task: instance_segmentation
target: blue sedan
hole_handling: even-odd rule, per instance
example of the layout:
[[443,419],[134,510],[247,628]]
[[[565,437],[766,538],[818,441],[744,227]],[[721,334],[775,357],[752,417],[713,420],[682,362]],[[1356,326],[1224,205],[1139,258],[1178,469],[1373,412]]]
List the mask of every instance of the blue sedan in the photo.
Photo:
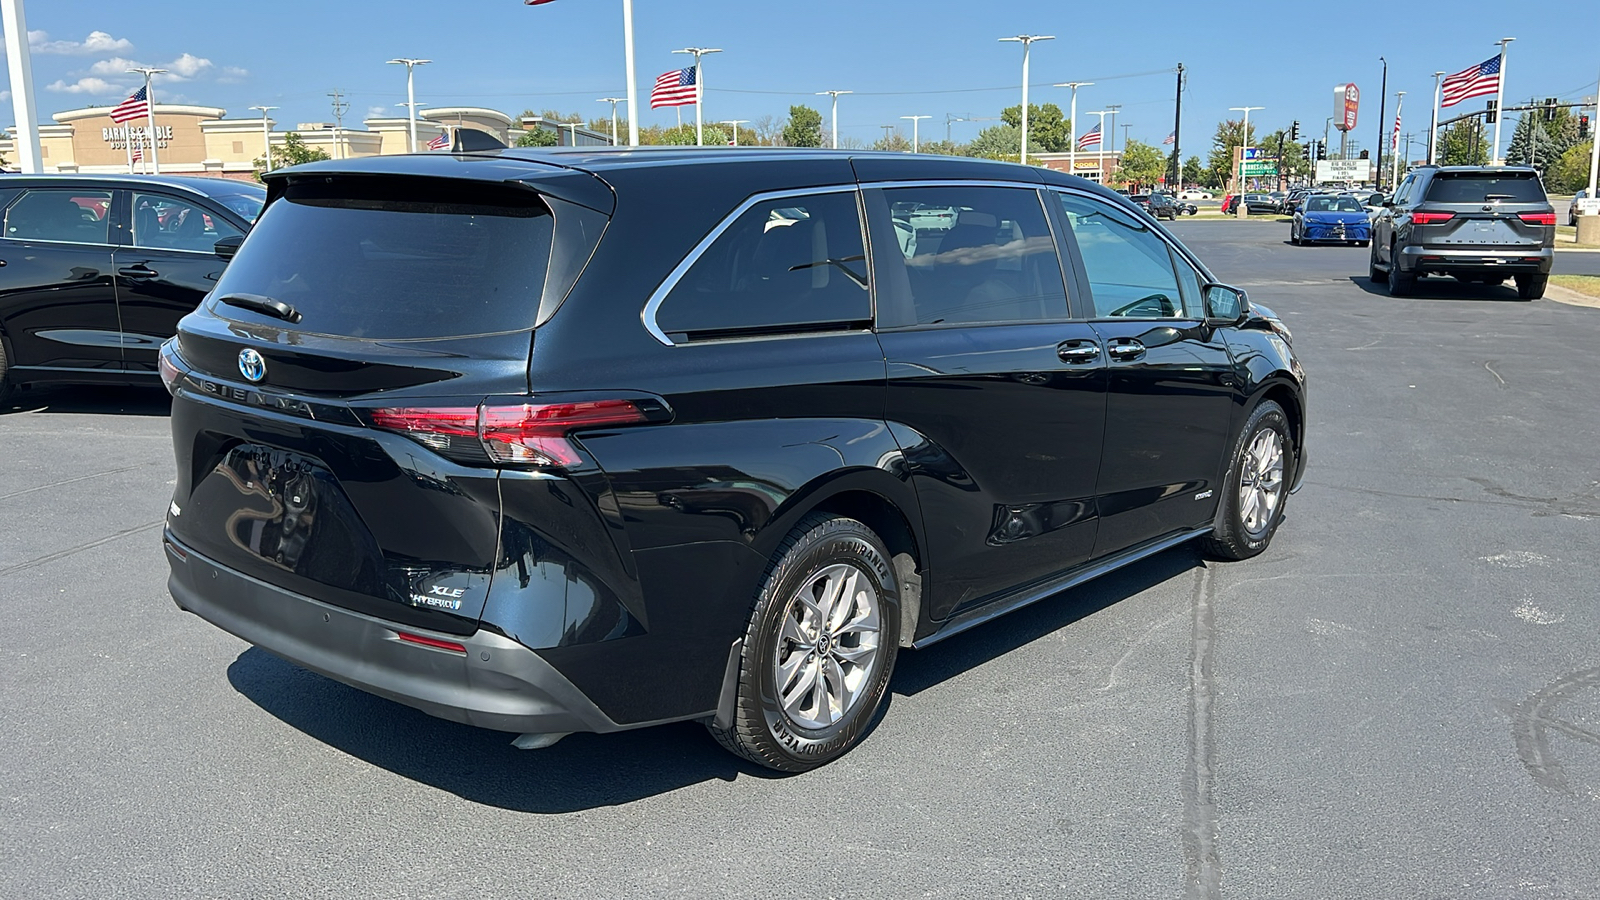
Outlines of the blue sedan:
[[1366,246],[1371,237],[1370,221],[1364,208],[1353,196],[1311,196],[1306,198],[1302,207],[1296,211],[1291,226],[1291,242],[1298,245],[1319,242],[1343,242],[1361,246]]

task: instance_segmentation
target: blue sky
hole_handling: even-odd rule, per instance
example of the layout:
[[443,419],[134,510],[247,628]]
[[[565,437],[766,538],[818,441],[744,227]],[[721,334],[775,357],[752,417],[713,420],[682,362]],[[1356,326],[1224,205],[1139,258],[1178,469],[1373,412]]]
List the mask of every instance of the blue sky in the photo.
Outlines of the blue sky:
[[[1357,136],[1366,147],[1378,140],[1379,55],[1389,58],[1389,116],[1395,90],[1407,90],[1404,130],[1425,132],[1435,70],[1456,71],[1494,54],[1498,37],[1515,36],[1507,64],[1509,95],[1576,99],[1594,94],[1600,56],[1581,51],[1559,15],[1508,16],[1504,3],[1456,2],[1442,15],[1435,5],[1391,5],[1389,21],[1376,37],[1364,8],[1282,3],[1261,8],[1242,40],[1238,5],[1149,0],[1132,8],[1018,0],[985,2],[817,0],[802,4],[716,0],[634,0],[641,123],[673,123],[673,110],[648,110],[648,88],[656,75],[684,63],[670,49],[698,45],[725,49],[706,60],[707,120],[783,117],[791,103],[808,103],[828,114],[824,89],[854,90],[840,101],[840,133],[871,142],[906,115],[925,114],[923,136],[943,137],[948,116],[983,118],[1019,101],[1021,50],[997,38],[1020,33],[1053,34],[1056,40],[1033,45],[1032,101],[1067,104],[1068,91],[1040,85],[1071,80],[1096,81],[1079,93],[1079,113],[1121,103],[1117,133],[1158,144],[1172,128],[1173,78],[1169,70],[1181,61],[1190,75],[1184,99],[1184,155],[1204,153],[1215,125],[1234,106],[1264,106],[1250,120],[1272,130],[1296,119],[1318,133],[1332,110],[1332,85],[1354,80],[1364,92]],[[459,3],[242,2],[30,0],[25,13],[36,43],[33,58],[39,114],[119,101],[136,82],[121,72],[129,62],[165,66],[178,76],[158,86],[158,100],[224,107],[231,118],[252,117],[251,104],[276,105],[279,125],[332,120],[327,92],[340,87],[349,97],[352,118],[403,114],[404,69],[383,63],[395,55],[432,58],[417,74],[418,100],[427,105],[480,105],[507,111],[551,107],[595,116],[610,109],[595,99],[624,91],[620,0],[561,0],[534,8],[515,0],[471,0]],[[968,141],[987,123],[953,122],[952,137]],[[0,105],[0,121],[11,122],[9,95]]]

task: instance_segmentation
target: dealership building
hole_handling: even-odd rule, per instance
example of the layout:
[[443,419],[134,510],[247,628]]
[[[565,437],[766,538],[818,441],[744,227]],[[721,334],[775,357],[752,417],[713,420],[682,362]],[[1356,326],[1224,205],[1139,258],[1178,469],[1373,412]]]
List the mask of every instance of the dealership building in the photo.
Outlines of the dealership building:
[[[154,111],[154,128],[147,132],[144,118],[119,125],[111,120],[109,105],[54,113],[53,123],[39,127],[42,166],[46,173],[128,173],[130,132],[137,148],[143,142],[147,161],[152,130],[161,173],[252,179],[256,161],[262,158],[268,142],[281,148],[289,131],[296,132],[309,148],[323,151],[334,159],[401,153],[409,150],[410,122],[405,117],[365,119],[358,127],[343,127],[336,123],[299,123],[292,129],[278,130],[275,120],[258,118],[230,119],[223,108],[158,103]],[[560,145],[607,145],[611,136],[582,127],[564,126],[534,115],[517,119],[492,109],[473,107],[443,107],[419,110],[416,126],[418,148],[454,127],[485,131],[509,146],[528,130],[554,131]],[[0,141],[0,155],[15,164],[14,129],[7,129]],[[148,162],[134,164],[136,171],[150,171]]]

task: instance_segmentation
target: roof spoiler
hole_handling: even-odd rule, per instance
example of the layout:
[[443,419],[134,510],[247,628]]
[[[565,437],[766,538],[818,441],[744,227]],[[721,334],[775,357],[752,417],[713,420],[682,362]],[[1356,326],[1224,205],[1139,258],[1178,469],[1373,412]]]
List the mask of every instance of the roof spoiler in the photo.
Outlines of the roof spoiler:
[[466,127],[455,127],[453,131],[450,147],[452,153],[500,150],[507,149],[507,145],[488,132]]

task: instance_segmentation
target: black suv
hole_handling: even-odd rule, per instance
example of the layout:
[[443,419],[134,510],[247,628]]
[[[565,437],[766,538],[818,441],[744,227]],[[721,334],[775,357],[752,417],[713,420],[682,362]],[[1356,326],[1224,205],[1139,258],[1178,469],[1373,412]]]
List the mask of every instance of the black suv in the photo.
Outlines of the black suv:
[[817,151],[505,151],[322,162],[270,174],[267,207],[213,292],[164,348],[178,474],[164,539],[176,604],[253,643],[327,676],[444,718],[521,734],[519,747],[543,746],[564,735],[700,719],[729,749],[776,770],[803,771],[846,752],[875,720],[900,647],[921,647],[1195,537],[1221,558],[1247,558],[1266,547],[1304,468],[1305,381],[1281,320],[1223,284],[1144,212],[1091,182],[1037,168],[973,160]]
[[1402,296],[1414,290],[1418,278],[1430,274],[1449,275],[1460,281],[1497,285],[1514,276],[1519,298],[1527,301],[1543,297],[1553,259],[1555,213],[1535,169],[1522,167],[1426,166],[1411,171],[1372,223],[1370,280],[1387,284],[1391,295]]
[[216,243],[242,238],[267,197],[262,186],[215,178],[65,175],[61,176],[6,176],[0,187],[3,226],[0,230],[0,405],[17,384],[48,381],[156,384],[157,354],[161,342],[174,335],[178,319],[193,310],[214,285],[226,263],[215,251]]

